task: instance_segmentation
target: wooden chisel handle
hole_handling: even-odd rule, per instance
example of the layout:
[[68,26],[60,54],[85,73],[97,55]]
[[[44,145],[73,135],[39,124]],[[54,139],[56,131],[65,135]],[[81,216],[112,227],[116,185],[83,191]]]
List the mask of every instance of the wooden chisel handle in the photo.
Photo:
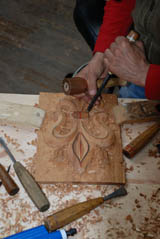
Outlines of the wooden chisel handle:
[[2,183],[4,186],[9,195],[13,196],[14,195],[19,191],[19,189],[17,185],[11,177],[4,167],[0,164],[0,179],[2,182]]
[[47,210],[48,209],[50,205],[48,200],[38,184],[34,179],[32,176],[25,168],[21,163],[16,161],[13,165],[13,166],[18,177],[24,188],[33,202],[39,210],[39,211],[43,212]]
[[102,197],[98,197],[100,198],[93,199],[83,202],[77,204],[62,210],[50,216],[49,216],[44,220],[45,226],[48,230],[50,232],[59,229],[77,219],[88,213],[93,209],[94,209],[100,205],[104,202],[104,199]]
[[156,122],[156,123],[152,125],[152,126],[147,129],[141,134],[131,141],[128,145],[124,147],[123,152],[126,157],[131,158],[145,146],[150,140],[158,131],[160,128],[160,122]]

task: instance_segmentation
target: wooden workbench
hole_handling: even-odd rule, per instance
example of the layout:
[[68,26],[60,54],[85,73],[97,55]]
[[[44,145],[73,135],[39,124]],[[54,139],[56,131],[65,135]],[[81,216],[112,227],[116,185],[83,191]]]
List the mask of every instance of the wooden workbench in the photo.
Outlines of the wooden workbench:
[[[127,181],[126,188],[128,192],[127,196],[121,198],[113,199],[110,203],[106,203],[94,210],[89,214],[65,227],[67,230],[71,227],[77,228],[78,234],[73,239],[119,239],[123,238],[134,239],[160,238],[160,155],[155,153],[155,145],[160,142],[160,133],[158,133],[146,147],[142,151],[138,153],[134,159],[130,160],[124,157],[126,164],[126,173]],[[54,212],[63,208],[88,199],[106,195],[112,192],[118,186],[108,185],[68,185],[64,184],[48,185],[41,185],[51,204],[50,209],[44,213],[40,213],[33,204],[25,192],[15,174],[12,166],[10,173],[16,181],[20,188],[19,194],[13,196],[9,196],[2,185],[0,188],[0,238],[6,237],[20,231],[43,224],[43,219]],[[36,151],[36,142],[37,136],[35,130],[21,129],[14,127],[4,126],[0,126],[0,136],[6,140],[11,151],[17,160],[20,161],[31,171],[32,158]],[[144,123],[142,124],[126,125],[122,127],[122,137],[123,145],[126,145],[133,138],[153,123]],[[4,100],[11,101],[15,103],[28,104],[33,105],[38,103],[39,95],[33,95],[0,94],[0,100]],[[6,168],[12,163],[7,155],[4,153],[2,148],[0,148],[0,161]],[[129,99],[120,100],[126,103]]]

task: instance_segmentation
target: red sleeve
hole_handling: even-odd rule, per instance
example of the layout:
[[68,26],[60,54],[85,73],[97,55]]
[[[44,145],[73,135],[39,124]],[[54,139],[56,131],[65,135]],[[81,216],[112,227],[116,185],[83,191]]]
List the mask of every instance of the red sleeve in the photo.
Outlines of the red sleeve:
[[146,81],[145,90],[146,98],[153,100],[160,100],[160,65],[157,65],[151,64],[148,72]]
[[134,8],[136,0],[123,0],[120,2],[118,2],[114,0],[108,0],[110,1],[106,1],[106,4],[104,9],[104,13],[103,22],[101,26],[99,34],[95,45],[94,52],[104,52],[110,45],[115,39],[118,36],[123,36],[127,35],[129,27],[131,26],[132,22],[132,18],[131,13]]

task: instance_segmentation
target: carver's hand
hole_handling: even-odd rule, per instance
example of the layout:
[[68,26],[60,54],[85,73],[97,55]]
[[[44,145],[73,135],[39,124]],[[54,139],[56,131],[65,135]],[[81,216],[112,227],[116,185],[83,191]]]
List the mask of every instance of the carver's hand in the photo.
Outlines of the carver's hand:
[[[77,77],[81,77],[87,80],[88,86],[88,91],[85,93],[76,96],[79,98],[82,98],[89,103],[92,97],[96,94],[97,90],[97,87],[96,82],[98,78],[106,76],[107,72],[107,67],[104,64],[104,54],[100,52],[96,52],[86,67],[81,70],[76,76]],[[105,68],[103,67],[105,66]]]
[[110,48],[105,51],[104,56],[104,61],[105,63],[108,67],[111,72],[116,75],[121,79],[128,81],[140,86],[144,87],[145,85],[147,73],[149,68],[149,64],[146,59],[145,52],[142,41],[138,41],[134,43],[129,42],[125,37],[117,37],[115,41],[111,44]]

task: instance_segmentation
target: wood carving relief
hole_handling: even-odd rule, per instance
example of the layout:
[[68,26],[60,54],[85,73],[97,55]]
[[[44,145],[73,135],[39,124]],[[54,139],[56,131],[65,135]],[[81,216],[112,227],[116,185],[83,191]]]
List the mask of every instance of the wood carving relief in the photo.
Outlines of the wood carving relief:
[[85,111],[87,107],[86,103],[71,96],[67,96],[60,94],[42,93],[40,96],[40,107],[47,112],[42,128],[38,133],[38,141],[37,152],[35,162],[36,169],[35,176],[38,181],[46,183],[57,182],[75,182],[98,183],[124,183],[124,167],[122,158],[122,154],[120,132],[120,128],[114,123],[114,119],[110,109],[117,103],[116,97],[112,95],[105,95],[100,106],[94,108],[89,114]]

